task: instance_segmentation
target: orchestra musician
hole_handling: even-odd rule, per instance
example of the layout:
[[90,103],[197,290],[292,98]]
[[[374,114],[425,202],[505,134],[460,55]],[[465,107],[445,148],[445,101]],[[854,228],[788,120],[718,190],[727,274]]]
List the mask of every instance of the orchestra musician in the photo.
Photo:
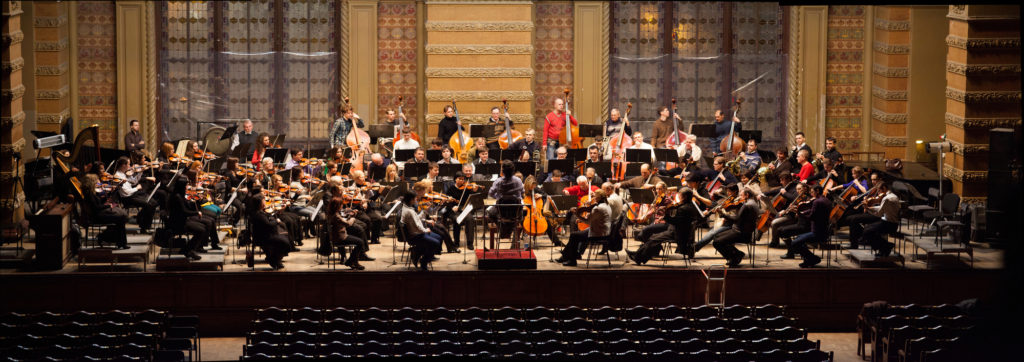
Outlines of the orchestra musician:
[[826,150],[822,153],[818,153],[815,157],[820,160],[828,159],[833,161],[834,164],[838,165],[842,163],[843,159],[842,154],[837,150],[836,145],[836,139],[833,137],[827,137],[825,145]]
[[809,151],[805,150],[801,150],[796,154],[796,159],[799,166],[799,173],[795,174],[795,177],[801,182],[807,183],[810,177],[814,174],[815,169],[813,165],[809,160],[810,155]]
[[746,152],[740,153],[740,170],[748,171],[752,170],[756,172],[763,160],[757,150],[757,142],[753,137],[747,141]]
[[632,177],[628,180],[614,184],[616,188],[620,188],[624,187],[629,188],[633,188],[650,189],[655,187],[658,183],[662,183],[662,180],[657,176],[652,174],[649,163],[642,164],[640,169],[641,175]]
[[[731,218],[725,217],[722,225],[716,228],[709,230],[694,246],[693,252],[695,253],[714,240],[714,239],[718,234],[731,229],[736,220],[735,216]],[[732,199],[739,197],[740,191],[737,184],[733,183],[721,188],[725,190],[726,198],[722,201],[723,203]],[[716,208],[717,212],[721,212],[725,207]],[[715,158],[721,158],[720,156]]]
[[[122,181],[118,191],[121,204],[127,207],[138,207],[139,211],[137,216],[137,220],[141,233],[147,233],[151,227],[154,213],[158,204],[157,199],[162,197],[166,200],[166,193],[158,189],[151,199],[141,184],[142,175],[132,172],[132,168],[130,159],[126,157],[122,157],[116,160],[114,177]],[[145,179],[155,182],[155,177],[146,177]]]
[[[500,176],[494,182],[488,192],[488,196],[496,200],[496,204],[488,207],[485,211],[492,223],[498,223],[499,211],[503,204],[512,204],[521,205],[524,189],[524,185],[521,179],[513,175],[515,171],[513,163],[508,160],[504,160],[501,164]],[[513,231],[508,227],[502,225],[500,237],[506,237]],[[521,207],[515,207],[516,210],[521,210]],[[521,218],[522,214],[517,214],[517,217]],[[504,208],[512,209],[509,206]]]
[[347,162],[346,158],[344,156],[344,149],[340,146],[336,146],[330,149],[327,153],[328,156],[326,161],[338,163],[342,163]]
[[863,232],[861,241],[869,244],[880,256],[885,257],[889,256],[895,244],[886,240],[886,235],[897,231],[900,221],[899,217],[900,201],[897,195],[891,191],[887,183],[883,182],[879,185],[877,193],[883,195],[879,206],[865,206],[865,214],[870,214],[878,217],[878,220],[870,223],[864,223],[868,220],[864,219],[857,225],[863,225]]
[[357,210],[355,217],[366,225],[368,239],[364,238],[369,244],[379,244],[380,235],[382,231],[384,223],[380,208],[377,202],[380,197],[383,196],[379,189],[372,188],[373,184],[367,178],[365,173],[359,170],[352,171],[353,184],[351,188],[363,193],[363,196],[367,202],[363,203],[362,210]]
[[425,150],[421,147],[415,147],[414,157],[404,162],[407,163],[428,163],[429,161],[427,160]]
[[[394,152],[396,152],[398,150],[421,149],[419,142],[411,138],[411,133],[406,129],[401,132],[401,139],[394,142]],[[393,158],[395,157],[395,153],[393,154]]]
[[[489,164],[493,164],[498,163],[493,159],[489,159],[489,150],[485,148],[482,150],[478,150],[478,158],[471,164],[474,165]],[[493,180],[497,178],[497,175],[490,175],[489,177],[484,175],[478,175],[486,178],[483,180]],[[475,166],[474,171],[475,173]]]
[[353,128],[355,126],[360,128],[364,128],[364,122],[354,111],[353,107],[346,105],[341,107],[341,111],[342,117],[335,120],[328,137],[330,147],[342,146],[343,147],[347,145],[346,138]]
[[[367,168],[368,178],[369,178],[375,181],[380,181],[386,178],[388,169],[392,164],[391,160],[383,157],[380,153],[373,153],[371,156],[371,161]],[[397,165],[394,170],[397,177]]]
[[476,225],[476,219],[471,215],[467,215],[460,224],[455,221],[468,204],[469,197],[480,190],[484,186],[468,183],[472,175],[463,173],[455,175],[455,181],[447,184],[444,189],[445,194],[457,200],[457,202],[446,205],[443,216],[447,224],[452,226],[453,230],[452,236],[455,244],[460,244],[460,232],[464,232],[466,240],[466,247],[470,250],[474,250],[474,241]]
[[596,174],[596,170],[592,167],[587,167],[584,174],[590,184],[597,185],[601,185],[605,182],[600,176]]
[[[632,128],[622,120],[620,109],[612,108],[609,114],[609,118],[605,123],[605,135],[606,139],[610,139],[617,138],[620,132],[625,132],[625,135],[631,135],[633,132]],[[605,154],[602,156],[606,159],[612,159],[612,147],[606,147]]]
[[[873,224],[881,220],[881,217],[868,211],[863,204],[869,198],[874,198],[878,194],[870,194],[866,193],[859,197],[863,197],[863,201],[858,207],[848,209],[844,217],[846,222],[849,226],[850,236],[850,249],[857,248],[860,243],[865,225]],[[880,188],[885,183],[878,172],[873,172],[870,176],[871,187],[873,188],[877,185]],[[880,192],[876,188],[875,193]]]
[[424,179],[431,182],[438,182],[439,172],[439,167],[438,163],[434,162],[428,162],[428,174]]
[[[276,216],[283,222],[287,229],[292,246],[291,251],[298,251],[297,246],[303,246],[302,242],[303,236],[301,226],[299,221],[301,217],[297,214],[286,209],[283,209],[276,212]],[[264,192],[271,191],[274,193],[274,198],[283,200],[289,198],[288,194],[291,188],[283,182],[283,177],[278,174],[271,175],[271,182],[270,187],[266,188]]]
[[284,224],[280,219],[276,218],[274,214],[266,212],[267,205],[262,186],[256,185],[250,189],[251,196],[247,201],[246,207],[249,219],[249,226],[252,230],[251,235],[254,243],[262,248],[266,256],[266,260],[273,270],[279,270],[283,268],[282,259],[294,250],[288,239],[288,233]]
[[[261,134],[258,139],[257,147],[256,148],[251,159],[251,163],[255,166],[257,166],[256,170],[260,170],[259,165],[260,160],[264,159],[265,150],[272,147],[270,136],[267,134]],[[271,164],[273,161],[271,158]]]
[[232,138],[232,142],[230,148],[233,151],[237,146],[245,144],[252,144],[256,143],[258,134],[254,131],[253,122],[249,119],[245,119],[242,124],[242,130],[235,133]]
[[[499,107],[493,107],[490,112],[490,116],[487,120],[487,125],[494,125],[494,134],[486,137],[486,146],[490,149],[500,149],[500,146],[498,142],[499,137],[506,132],[505,127],[505,122],[501,117],[501,111]],[[514,127],[514,123],[509,118],[509,125]]]
[[635,132],[633,135],[633,145],[629,149],[645,149],[649,150],[652,164],[656,164],[657,160],[653,151],[654,147],[650,144],[645,143],[642,132]]
[[588,146],[588,157],[586,161],[587,163],[596,162],[600,162],[604,161],[603,156],[602,156],[599,148],[595,145]]
[[[784,240],[786,245],[787,250],[793,250],[789,239],[807,232],[811,230],[811,220],[808,214],[802,212],[814,199],[809,197],[811,187],[809,184],[796,183],[796,195],[788,208],[780,213],[780,217],[773,220],[771,225],[772,229],[772,237],[769,247],[779,247],[779,240]],[[781,259],[791,259],[796,256],[788,251]]]
[[[106,202],[98,195],[96,190],[101,184],[97,175],[99,173],[92,173],[91,171],[97,171],[94,165],[89,173],[85,174],[82,185],[82,208],[88,210],[88,218],[91,223],[100,224],[110,224],[99,236],[97,239],[109,242],[113,241],[115,248],[120,250],[128,249],[126,232],[125,227],[128,217],[127,212],[122,208]],[[110,192],[107,192],[106,196],[110,197]],[[102,164],[98,167],[102,168]]]
[[381,182],[397,182],[401,181],[401,177],[399,175],[398,168],[396,164],[392,163],[386,167],[385,175]]
[[[730,132],[733,128],[737,132],[742,130],[742,124],[740,119],[734,115],[732,118],[732,123],[728,122],[723,122],[726,116],[722,110],[723,109],[717,109],[714,116],[715,120],[715,137],[711,139],[711,146],[713,150],[718,150],[721,143],[725,138],[729,137]],[[720,152],[712,152],[713,154],[717,154]]]
[[345,202],[339,194],[330,199],[327,209],[327,213],[330,236],[330,244],[335,246],[344,245],[354,245],[352,252],[344,263],[344,265],[356,270],[363,270],[366,268],[358,262],[364,260],[374,260],[366,256],[366,250],[368,250],[368,246],[365,240],[361,239],[354,235],[349,233],[347,229],[355,223],[355,219],[344,215],[343,206]]
[[140,132],[140,124],[138,120],[132,119],[129,123],[130,130],[124,135],[125,150],[129,152],[131,159],[134,163],[141,163],[146,156],[145,151],[146,144],[143,137]]
[[231,217],[229,221],[232,225],[236,225],[240,219],[242,215],[246,215],[246,210],[244,201],[248,196],[248,186],[243,183],[248,177],[248,171],[240,168],[238,165],[239,159],[236,157],[227,157],[225,169],[221,173],[225,178],[225,192],[222,194],[224,203],[227,203],[233,193],[237,193],[230,206],[234,206],[236,211]]
[[565,109],[565,101],[561,98],[556,98],[553,102],[554,109],[546,115],[544,123],[544,132],[541,145],[542,149],[546,154],[547,159],[555,159],[555,150],[560,147],[559,138],[566,124],[566,117],[570,118],[570,124],[574,126],[579,125],[571,111]]
[[[851,187],[856,189],[858,195],[863,195],[871,191],[870,188],[881,183],[881,179],[877,174],[873,174],[870,180],[864,176],[864,170],[859,166],[855,166],[851,171],[851,180],[845,184],[836,186],[831,190],[837,192],[836,195],[843,194],[837,191],[839,188],[845,190]],[[854,208],[848,208],[844,211],[842,216],[837,222],[837,226],[847,226],[849,218],[860,214],[863,209],[859,207]],[[837,200],[837,202],[848,202],[851,200]]]
[[783,148],[779,148],[776,152],[776,160],[769,163],[768,167],[771,173],[775,177],[767,177],[770,186],[777,186],[782,174],[788,174],[792,175],[791,171],[793,167],[789,160],[787,151]]
[[811,189],[811,194],[813,199],[810,209],[803,212],[810,220],[811,224],[811,230],[796,237],[789,249],[788,254],[792,254],[797,253],[801,255],[804,261],[798,265],[802,268],[808,268],[820,263],[821,259],[808,249],[806,243],[822,243],[827,242],[829,222],[829,214],[832,208],[832,203],[823,193],[823,187],[819,185],[814,185]]
[[430,150],[441,150],[446,146],[442,140],[438,138],[433,138],[431,141]]
[[746,254],[735,248],[734,244],[739,243],[748,243],[752,242],[752,236],[755,231],[760,210],[753,190],[746,188],[741,191],[739,195],[742,205],[737,213],[722,215],[725,219],[733,223],[729,229],[717,234],[714,238],[713,246],[728,262],[728,266],[735,267],[741,263]]
[[[554,246],[559,247],[564,246],[557,233],[559,223],[556,222],[555,217],[556,216],[551,208],[552,204],[547,194],[537,182],[534,176],[530,175],[525,178],[524,183],[524,197],[533,197],[534,201],[543,204],[542,208],[542,215],[548,223],[546,234],[552,242]],[[525,196],[527,192],[532,196]],[[560,172],[556,170],[554,172]]]
[[[607,237],[610,233],[612,219],[611,218],[611,207],[606,203],[607,195],[603,190],[598,189],[592,193],[592,206],[585,207],[584,209],[589,208],[590,212],[588,216],[579,218],[589,223],[589,229],[571,233],[569,241],[563,249],[560,257],[555,261],[567,266],[577,266],[576,260],[582,258],[582,253],[588,245],[589,238]],[[578,211],[583,209],[573,209]]]
[[439,121],[438,128],[437,138],[444,142],[451,139],[452,135],[456,134],[459,128],[462,128],[463,132],[467,131],[462,125],[460,121],[456,119],[454,108],[450,105],[446,105],[443,109],[444,117]]
[[632,260],[638,265],[642,265],[661,252],[663,242],[674,241],[677,245],[676,253],[687,255],[693,259],[694,229],[695,221],[702,218],[693,200],[693,190],[688,187],[679,192],[680,199],[677,207],[665,212],[661,222],[645,227],[637,238],[644,243],[635,251],[626,251],[627,257]]
[[531,128],[525,131],[522,139],[515,141],[510,148],[514,150],[522,150],[528,152],[531,156],[532,160],[534,152],[540,149],[540,145],[535,139],[535,130]]
[[807,160],[811,159],[809,158],[813,153],[810,147],[806,144],[805,140],[805,136],[803,132],[796,132],[794,138],[794,142],[795,146],[792,147],[789,158],[791,165],[793,169],[799,169],[802,165],[798,159],[799,151],[806,150],[807,152]]
[[301,160],[304,156],[303,150],[299,149],[290,149],[289,152],[289,159],[285,162],[284,169],[289,170],[299,165]]
[[561,182],[563,179],[563,175],[561,171],[556,169],[555,169],[548,175],[546,180],[544,181],[547,182]]
[[459,160],[453,156],[454,152],[452,148],[448,145],[444,145],[441,149],[441,158],[438,162],[438,164],[460,164]]
[[410,254],[410,259],[414,265],[420,266],[421,270],[427,271],[429,262],[433,260],[435,255],[441,252],[441,236],[427,228],[427,225],[433,225],[432,221],[424,220],[419,212],[417,212],[417,200],[422,197],[417,192],[411,191],[407,191],[402,198],[403,205],[400,216],[400,222],[405,229],[406,240],[412,247]]
[[839,184],[839,173],[835,170],[833,161],[830,159],[825,159],[822,163],[823,169],[817,172],[813,175],[807,179],[807,182],[820,182],[830,176],[835,182],[835,184]]
[[480,157],[480,153],[487,152],[491,149],[486,145],[486,139],[483,137],[478,137],[474,139],[473,148],[469,150],[468,155],[468,162],[475,163]]
[[[670,110],[667,106],[661,106],[657,108],[658,118],[654,123],[653,132],[651,140],[652,144],[659,147],[663,147],[676,128],[673,123],[677,120],[681,122],[681,118],[676,114],[672,114]],[[637,144],[634,133],[634,145]],[[671,113],[672,118],[669,117]],[[652,154],[652,161],[653,159],[653,152]]]

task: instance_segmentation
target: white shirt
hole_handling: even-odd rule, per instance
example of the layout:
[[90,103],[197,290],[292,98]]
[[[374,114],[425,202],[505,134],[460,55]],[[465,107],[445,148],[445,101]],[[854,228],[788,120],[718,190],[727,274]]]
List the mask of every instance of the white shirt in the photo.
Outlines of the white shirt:
[[429,232],[430,230],[424,226],[418,214],[414,210],[416,206],[403,205],[401,215],[401,223],[406,227],[406,241],[416,236]]
[[646,149],[650,150],[651,157],[651,161],[652,163],[657,162],[655,155],[653,151],[653,146],[649,144],[641,142],[642,143],[636,144],[629,148],[636,149]]
[[[702,155],[702,151],[700,147],[692,143],[690,152],[691,156],[691,160],[696,161],[700,159]],[[686,148],[687,142],[675,148],[677,149],[678,156],[683,157],[686,153]]]
[[899,210],[900,208],[898,196],[890,190],[886,194],[879,205],[874,207],[870,207],[871,213],[882,218],[882,220],[895,223],[899,222]]
[[400,139],[394,142],[394,150],[400,150],[415,149],[421,146],[420,145],[419,142],[411,138],[407,140],[403,139]]
[[599,237],[608,236],[610,233],[611,221],[612,223],[611,214],[611,207],[606,203],[600,203],[592,209],[589,217],[587,220],[590,225],[588,232],[588,237]]
[[622,199],[618,193],[612,193],[607,199],[607,203],[609,206],[611,211],[610,215],[612,221],[617,220],[622,213],[624,204]]
[[137,184],[133,186],[133,181],[128,178],[126,174],[120,171],[116,171],[114,176],[118,179],[125,180],[121,185],[119,189],[119,193],[121,197],[129,197],[140,191],[142,187]]

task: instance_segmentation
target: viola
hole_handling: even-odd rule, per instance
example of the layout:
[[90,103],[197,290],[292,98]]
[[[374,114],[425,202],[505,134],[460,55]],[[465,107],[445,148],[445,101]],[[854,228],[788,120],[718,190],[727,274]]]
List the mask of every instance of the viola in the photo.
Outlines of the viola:
[[457,189],[462,190],[466,190],[468,189],[473,191],[478,190],[484,186],[474,183],[466,183],[461,186],[457,186]]

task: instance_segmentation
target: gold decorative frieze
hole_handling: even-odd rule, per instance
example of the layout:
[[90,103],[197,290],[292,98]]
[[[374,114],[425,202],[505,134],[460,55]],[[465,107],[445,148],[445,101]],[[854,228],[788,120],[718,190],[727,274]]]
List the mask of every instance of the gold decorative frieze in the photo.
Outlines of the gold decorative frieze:
[[428,78],[529,78],[534,76],[534,72],[532,68],[426,68],[425,73]]
[[1021,64],[969,64],[971,65],[955,62],[947,61],[946,66],[947,72],[967,76],[1020,76],[1021,68]]
[[[974,22],[981,21],[994,21],[1015,20],[1019,20],[1020,17],[1017,9],[1009,12],[999,13],[995,13],[988,11],[981,15],[977,15],[977,10],[974,15],[969,15],[969,5],[950,5],[949,10],[947,14],[947,18],[965,21],[970,21]],[[992,6],[990,5],[980,5],[983,6]]]
[[4,10],[2,15],[5,17],[10,17],[22,14],[24,12],[22,8],[22,2],[18,0],[4,0],[8,2],[8,7]]
[[41,28],[54,28],[59,27],[67,23],[67,16],[46,17],[40,16],[35,16],[33,20],[34,20],[34,27]]
[[22,150],[25,144],[25,138],[21,138],[16,141],[10,144],[0,144],[0,153],[5,154],[3,155],[8,155],[12,153],[21,153]]
[[[490,114],[460,114],[460,121],[466,123],[472,123],[481,124],[485,123],[490,116]],[[530,114],[510,114],[511,120],[513,124],[518,124],[527,123],[532,124],[533,120],[533,116]],[[433,124],[439,123],[444,116],[443,114],[426,114],[426,123]]]
[[69,87],[65,86],[60,89],[56,90],[38,90],[36,93],[36,99],[62,99],[68,96],[69,91]]
[[426,5],[533,5],[534,1],[520,0],[427,0]]
[[947,16],[949,18],[961,20],[968,20],[966,5],[949,5],[949,8]]
[[6,48],[10,46],[22,43],[24,39],[24,34],[22,30],[17,30],[17,31],[7,34],[6,33],[2,35],[2,46]]
[[6,116],[0,117],[0,128],[14,127],[18,127],[23,123],[26,118],[24,111],[20,111],[20,112],[16,114],[9,117]]
[[0,209],[9,210],[15,210],[22,206],[25,200],[25,196],[22,190],[18,190],[18,191],[14,198],[6,198],[0,199]]
[[1022,126],[1022,120],[1020,117],[1016,118],[965,118],[955,114],[946,112],[945,115],[945,124],[963,129],[969,128],[974,129],[1009,128],[1014,128]]
[[428,45],[424,48],[427,54],[471,54],[475,55],[484,54],[497,54],[501,55],[520,54],[533,54],[533,45],[471,45],[459,44],[457,45]]
[[897,91],[885,89],[881,87],[877,86],[872,86],[872,95],[879,98],[886,100],[907,100],[907,91]]
[[903,124],[907,123],[909,117],[907,113],[888,113],[872,107],[871,115],[872,119],[877,120],[883,123],[892,124]]
[[952,152],[958,155],[964,156],[987,152],[989,151],[989,144],[967,144],[961,143],[950,139],[946,139],[951,145]]
[[503,100],[514,101],[532,101],[534,96],[533,91],[427,91],[425,94],[427,101],[436,101],[447,102],[452,100],[461,101],[492,101],[499,102]]
[[68,63],[61,63],[60,65],[54,66],[36,66],[35,73],[37,75],[61,75],[65,74],[68,70]]
[[6,73],[12,73],[19,70],[23,69],[24,65],[24,58],[19,57],[14,59],[9,62],[5,61],[0,62],[0,70]]
[[802,73],[801,75],[802,63],[800,48],[800,41],[803,30],[801,26],[800,15],[800,11],[790,11],[790,17],[788,23],[790,24],[789,45],[789,57],[787,77],[788,81],[787,110],[787,139],[791,139],[794,135],[796,129],[799,129],[799,122],[802,117],[799,92],[801,84]]
[[62,51],[68,48],[69,42],[67,38],[64,38],[58,41],[37,41],[33,42],[35,51],[43,51],[47,52],[54,51]]
[[905,67],[889,67],[878,64],[874,64],[872,68],[872,72],[877,75],[888,77],[904,78],[909,76],[909,68]]
[[964,103],[1012,103],[1021,101],[1021,91],[965,91],[946,86],[945,97]]
[[898,55],[899,54],[910,54],[910,46],[903,44],[890,44],[877,41],[873,43],[873,49],[881,53]]
[[471,31],[488,32],[503,32],[526,31],[533,31],[534,27],[534,23],[527,21],[510,21],[500,22],[478,21],[463,22],[457,21],[431,21],[424,24],[427,31],[469,32]]
[[901,147],[906,146],[907,142],[907,138],[905,137],[886,136],[881,134],[876,131],[872,131],[871,136],[871,140],[876,143],[889,147]]
[[70,110],[65,108],[62,112],[58,113],[37,113],[37,117],[36,122],[43,124],[59,124],[63,119],[67,119],[70,115]]
[[878,18],[875,18],[874,23],[874,28],[879,30],[892,31],[909,31],[910,27],[910,21],[895,21]]
[[17,170],[9,171],[4,171],[0,172],[0,184],[6,184],[16,179],[15,175],[24,176],[24,164],[20,164]]
[[971,38],[969,39],[953,35],[948,35],[946,38],[946,43],[948,46],[967,50],[980,50],[984,49],[988,50],[995,49],[1011,50],[1020,48],[1020,38]]
[[13,100],[23,97],[25,92],[26,92],[26,88],[24,84],[20,84],[12,89],[0,89],[0,94],[4,103],[7,103]]
[[943,176],[957,182],[966,183],[970,183],[983,182],[987,181],[987,171],[966,171],[950,165],[943,165]]

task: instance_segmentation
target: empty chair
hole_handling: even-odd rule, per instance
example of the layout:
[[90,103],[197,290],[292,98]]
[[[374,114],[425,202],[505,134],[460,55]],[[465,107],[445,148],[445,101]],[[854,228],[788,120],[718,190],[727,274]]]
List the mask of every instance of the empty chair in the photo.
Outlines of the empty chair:
[[489,314],[487,310],[476,307],[472,307],[468,308],[462,309],[459,312],[459,320],[469,320],[475,318],[486,320],[490,319],[489,318]]
[[589,315],[590,319],[595,320],[607,319],[612,318],[619,318],[619,311],[615,308],[608,306],[602,306],[602,307],[591,309]]
[[151,309],[148,309],[143,311],[137,312],[134,314],[136,322],[142,321],[146,321],[163,324],[166,320],[168,315],[166,311],[163,311]]
[[[27,324],[32,322],[31,315],[24,313],[10,312],[0,314],[0,323],[11,325],[20,325]],[[93,313],[84,312],[80,312],[82,313],[91,314]]]
[[819,343],[817,342],[811,341],[805,338],[796,338],[798,339],[784,340],[778,341],[776,344],[778,347],[784,350],[794,352],[805,351],[811,349],[819,349]]
[[299,342],[312,343],[318,343],[320,334],[316,332],[312,332],[303,330],[299,330],[291,333],[285,336],[287,343],[295,343]]
[[31,320],[40,323],[52,325],[65,323],[67,316],[63,314],[46,311],[35,314],[31,318]]
[[298,320],[293,320],[290,326],[290,330],[293,332],[298,331],[304,331],[308,332],[319,333],[322,329],[323,325],[320,320],[300,319],[296,319]]
[[426,330],[431,331],[435,331],[443,329],[453,331],[458,329],[458,323],[452,320],[445,318],[440,318],[431,320],[426,323]]
[[659,352],[667,350],[670,350],[674,347],[672,343],[662,338],[657,338],[653,340],[645,341],[641,340],[642,347],[642,351],[650,353]]
[[640,305],[635,306],[627,308],[623,308],[620,312],[620,316],[624,319],[630,319],[634,320],[642,318],[647,317],[652,319],[657,317],[654,309]]
[[431,340],[436,341],[446,341],[457,342],[461,341],[461,334],[457,330],[451,329],[431,329]]
[[392,333],[392,340],[394,343],[406,341],[422,342],[426,342],[426,338],[424,334],[420,332],[406,329]]
[[490,341],[491,337],[490,330],[479,329],[475,329],[467,332],[463,332],[463,340],[475,343],[481,340],[486,341]]
[[688,353],[706,350],[707,344],[704,340],[697,338],[693,338],[688,340],[679,340],[675,343],[675,347],[677,351],[682,352],[688,352]]
[[723,361],[744,362],[752,361],[756,359],[755,354],[745,349],[740,348],[732,351],[720,353]]
[[524,309],[524,318],[528,320],[528,321],[543,318],[548,318],[552,320],[556,319],[556,312],[554,308],[544,307],[540,306]]
[[657,328],[649,328],[641,330],[634,330],[633,335],[634,339],[638,341],[649,341],[654,340],[660,338],[668,338],[668,334],[662,331]]
[[635,331],[643,330],[651,328],[656,328],[660,327],[660,323],[649,316],[645,316],[637,319],[633,319],[628,322],[629,329]]
[[320,339],[321,343],[326,344],[335,342],[344,343],[351,343],[355,341],[355,334],[346,331],[336,330],[325,330],[325,332],[320,335]]
[[744,344],[744,348],[750,351],[759,353],[762,352],[766,352],[775,349],[776,341],[772,340],[768,338],[761,338],[754,340],[746,339],[746,342]]
[[616,328],[625,330],[628,326],[625,321],[616,317],[609,317],[607,318],[594,320],[594,325],[597,330],[605,330],[616,329]]
[[581,317],[577,317],[567,320],[563,319],[561,326],[561,331],[569,331],[581,329],[589,329],[593,328],[593,324],[588,320]]
[[739,349],[743,348],[743,342],[734,338],[726,338],[722,339],[708,339],[708,345],[710,350],[718,352],[730,352]]
[[519,318],[507,318],[493,322],[493,330],[504,330],[515,329],[522,330],[525,328],[525,324],[523,320]]
[[159,322],[146,320],[139,320],[134,323],[131,328],[132,331],[145,333],[148,334],[158,334],[162,332],[164,328],[163,324]]
[[760,319],[776,317],[785,315],[785,307],[772,304],[767,304],[765,305],[757,306],[753,308],[753,316]]
[[605,342],[629,338],[631,335],[621,328],[613,328],[611,329],[599,329],[595,331],[597,335],[596,340]]
[[422,322],[418,319],[406,318],[401,319],[393,321],[392,324],[392,328],[397,331],[406,330],[418,331],[422,331],[424,326]]
[[359,321],[359,328],[363,330],[367,330],[390,331],[391,329],[390,324],[385,320],[380,319],[376,318],[370,318]]
[[422,320],[423,318],[423,314],[422,310],[409,307],[404,307],[400,309],[393,309],[391,312],[391,318],[397,320],[405,319]]
[[769,332],[769,336],[774,339],[781,340],[789,340],[801,338],[805,338],[806,334],[804,330],[795,328],[790,326],[771,330]]
[[590,339],[597,338],[593,334],[593,330],[590,328],[579,328],[581,329],[567,330],[562,330],[561,334],[563,342],[569,343],[581,341],[585,339]]
[[756,360],[766,362],[780,362],[789,361],[793,358],[791,352],[779,349],[776,349],[765,352],[762,352],[756,355]]
[[744,329],[753,327],[758,325],[758,321],[750,316],[744,316],[734,319],[730,319],[726,321],[728,326],[733,329]]
[[371,330],[367,330],[362,333],[354,334],[352,336],[354,341],[361,343],[365,343],[371,341],[375,341],[383,343],[391,343],[393,339],[392,338],[392,334],[385,331]]
[[667,319],[660,319],[660,328],[664,330],[673,330],[692,327],[692,322],[687,318],[682,316],[678,316]]
[[666,320],[678,317],[686,317],[688,313],[686,309],[677,306],[671,305],[673,306],[662,307],[657,309],[656,312],[657,318],[661,320]]
[[308,307],[305,307],[300,309],[296,309],[292,311],[292,319],[298,320],[299,319],[306,319],[314,321],[319,321],[323,320],[323,312],[321,309],[317,309]]
[[357,323],[350,319],[340,318],[335,319],[326,320],[323,325],[323,331],[339,331],[349,333],[357,331]]
[[289,310],[276,307],[270,307],[266,308],[256,309],[256,317],[259,321],[259,319],[272,319],[286,321],[291,319]]
[[704,339],[711,341],[722,340],[728,338],[732,335],[731,331],[723,327],[718,327],[700,332]]
[[375,307],[370,307],[359,311],[359,319],[363,320],[363,321],[371,319],[386,320],[390,319],[389,311],[387,310]]
[[832,361],[832,353],[814,349],[794,353],[793,358],[794,362],[817,362]]
[[462,354],[460,345],[456,342],[448,340],[443,340],[435,343],[433,347],[435,353],[431,353],[438,356],[442,355],[446,352],[451,353],[454,357]]
[[697,319],[693,321],[694,327],[699,330],[709,330],[728,326],[725,320],[717,317],[706,317],[708,318]]
[[357,311],[341,307],[325,310],[324,313],[324,321],[339,319],[351,321],[355,321],[357,318]]
[[944,319],[944,325],[957,329],[963,329],[974,325],[974,320],[966,315],[957,315],[952,317]]
[[688,309],[688,317],[695,320],[718,316],[718,311],[716,308],[705,305],[692,308]]
[[757,320],[760,327],[771,329],[777,329],[789,326],[793,326],[795,323],[795,321],[791,319],[784,316],[777,316]]
[[762,328],[756,327],[748,327],[748,328],[736,330],[736,334],[738,339],[748,341],[754,341],[769,338],[768,330]]
[[726,307],[721,310],[721,317],[728,319],[733,319],[745,316],[749,316],[751,314],[750,310],[747,306],[737,305],[731,305]]
[[553,339],[549,339],[551,340],[537,341],[533,342],[530,346],[531,350],[538,356],[543,358],[555,352],[561,350],[562,344],[559,340]]
[[526,333],[521,330],[517,329],[495,329],[496,333],[492,334],[494,342],[499,343],[507,343],[514,340],[521,341],[527,340],[529,338],[529,334]]
[[575,306],[572,306],[564,308],[558,310],[558,314],[557,316],[559,319],[564,321],[569,320],[576,318],[587,318],[587,312],[581,308]]
[[561,341],[561,334],[553,329],[544,329],[542,330],[537,330],[530,333],[529,340],[536,342],[541,342],[553,340],[557,341]]
[[527,319],[525,326],[526,330],[535,331],[547,329],[556,330],[558,329],[558,323],[550,318],[546,317],[542,317],[534,319]]
[[512,318],[514,319],[521,320],[523,319],[523,314],[520,309],[509,306],[506,306],[501,308],[495,309],[491,311],[491,319],[495,321]]
[[625,352],[630,350],[634,350],[639,346],[634,342],[625,338],[617,340],[611,341],[606,342],[602,350],[608,352],[615,354],[625,353]]
[[701,337],[701,334],[696,330],[688,327],[684,327],[684,328],[668,330],[666,333],[668,339],[676,341],[688,340]]
[[476,317],[466,320],[462,320],[460,323],[460,327],[462,331],[483,330],[491,330],[491,323],[485,319]]
[[282,355],[286,355],[289,356],[293,355],[298,354],[309,356],[316,355],[317,353],[318,345],[315,343],[310,343],[299,341],[300,342],[291,343],[284,346],[280,349]]
[[284,343],[285,339],[281,333],[272,332],[267,330],[261,330],[263,331],[252,332],[247,335],[247,344],[256,344],[261,342],[272,343],[270,344]]
[[591,352],[600,350],[600,346],[599,343],[591,339],[585,339],[580,341],[570,343],[566,346],[568,351],[573,354],[578,356],[585,357],[585,354]]
[[941,318],[948,318],[964,314],[961,308],[955,305],[949,304],[941,304],[929,308],[928,314],[934,316]]
[[909,325],[918,328],[931,328],[942,324],[943,320],[937,317],[929,315],[926,315],[914,318],[909,320]]
[[458,320],[458,312],[454,310],[443,307],[433,308],[427,309],[423,311],[424,318],[427,320],[434,320],[444,318],[451,320]]
[[98,314],[90,312],[84,311],[77,311],[77,312],[69,314],[64,317],[67,322],[77,322],[85,324],[97,323],[100,319]]

